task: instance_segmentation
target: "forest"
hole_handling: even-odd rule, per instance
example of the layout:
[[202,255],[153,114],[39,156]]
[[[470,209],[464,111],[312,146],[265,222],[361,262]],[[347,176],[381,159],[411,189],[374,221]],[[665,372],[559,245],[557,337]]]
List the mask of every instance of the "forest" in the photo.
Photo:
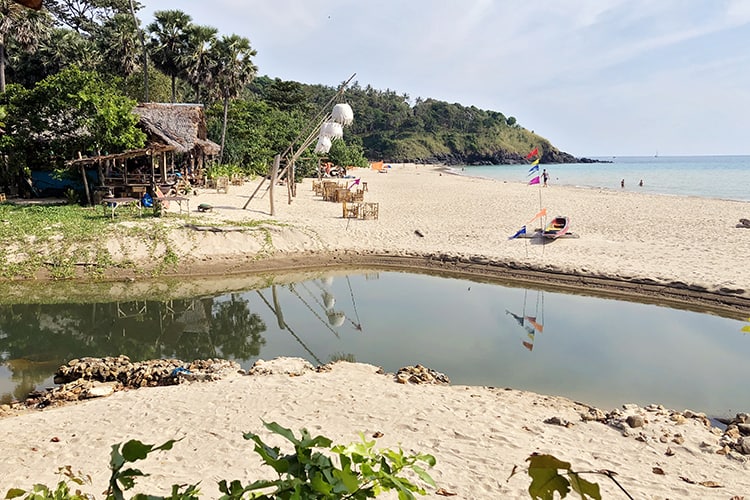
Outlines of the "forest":
[[[257,54],[248,38],[235,34],[223,34],[178,10],[156,11],[153,21],[144,26],[137,14],[144,7],[135,0],[49,0],[39,11],[12,0],[0,0],[0,155],[0,185],[8,186],[32,170],[61,171],[71,159],[143,148],[146,139],[132,110],[140,102],[185,103],[201,104],[205,110],[209,138],[222,146],[217,162],[251,174],[266,174],[274,156],[289,147],[340,89],[259,75],[253,59]],[[353,80],[340,98],[354,109],[355,119],[343,138],[334,142],[325,159],[339,165],[366,166],[368,161],[462,164],[501,164],[525,162],[526,152],[538,147],[543,163],[574,162],[576,158],[558,150],[547,140],[520,125],[516,118],[496,111],[376,89]]]

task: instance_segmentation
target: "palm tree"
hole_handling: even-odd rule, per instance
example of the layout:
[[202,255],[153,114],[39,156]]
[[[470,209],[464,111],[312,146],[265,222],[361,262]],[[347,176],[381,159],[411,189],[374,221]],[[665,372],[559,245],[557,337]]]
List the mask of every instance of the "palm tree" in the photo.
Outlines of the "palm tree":
[[192,20],[188,14],[178,10],[168,10],[154,12],[155,20],[147,27],[150,37],[148,44],[154,65],[172,79],[172,103],[176,98],[176,79],[184,73],[183,63],[188,46],[188,33]]
[[97,31],[96,41],[104,60],[104,64],[112,74],[127,77],[136,72],[140,66],[140,55],[139,51],[138,28],[131,14],[119,13],[105,22]]
[[4,93],[6,85],[5,77],[7,57],[6,48],[6,41],[11,39],[24,50],[33,51],[37,48],[39,41],[46,37],[51,23],[49,16],[44,12],[39,12],[23,8],[17,3],[7,0],[0,0],[0,93]]
[[210,57],[211,46],[216,40],[217,29],[207,26],[191,25],[188,30],[188,41],[182,64],[185,69],[186,78],[194,88],[195,92],[195,103],[200,102],[200,92],[201,86],[207,87],[211,84],[210,66],[211,62]]
[[252,49],[248,39],[235,35],[221,37],[215,42],[211,50],[211,77],[214,91],[223,102],[223,118],[221,140],[221,150],[219,160],[220,164],[223,158],[226,135],[228,110],[230,100],[237,97],[244,88],[252,81],[256,74],[257,68],[250,59],[258,53]]

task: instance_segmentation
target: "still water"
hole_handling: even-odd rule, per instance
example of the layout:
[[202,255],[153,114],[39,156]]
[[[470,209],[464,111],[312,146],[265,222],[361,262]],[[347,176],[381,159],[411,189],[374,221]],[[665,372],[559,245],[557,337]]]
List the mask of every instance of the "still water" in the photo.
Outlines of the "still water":
[[491,385],[565,396],[610,410],[624,403],[660,403],[675,409],[689,408],[719,417],[750,410],[750,387],[747,383],[747,361],[750,357],[750,335],[747,321],[650,305],[419,274],[352,270],[349,274],[309,274],[302,281],[199,297],[121,302],[102,301],[76,304],[24,304],[0,305],[0,400],[21,398],[35,387],[52,387],[52,375],[59,365],[74,357],[128,355],[133,361],[173,356],[184,360],[213,357],[235,359],[246,369],[256,360],[298,355],[317,365],[341,358],[376,364],[393,373],[403,366],[420,363],[448,375],[453,384]]

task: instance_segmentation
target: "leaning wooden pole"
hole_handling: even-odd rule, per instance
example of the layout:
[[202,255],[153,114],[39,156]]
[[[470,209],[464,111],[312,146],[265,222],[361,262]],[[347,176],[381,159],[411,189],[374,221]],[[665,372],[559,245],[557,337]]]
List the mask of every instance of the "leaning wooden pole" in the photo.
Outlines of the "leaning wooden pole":
[[[289,182],[288,170],[290,165],[294,165],[299,156],[311,145],[318,133],[321,125],[329,115],[324,113],[331,104],[342,95],[346,88],[356,75],[355,72],[341,85],[334,96],[324,105],[313,119],[311,119],[294,140],[280,156],[285,159],[291,154],[290,158],[286,160],[284,167],[279,175],[279,179],[287,176],[287,182]],[[250,196],[242,208],[246,209],[250,202],[255,196],[265,182],[265,177],[263,177],[253,193]],[[293,153],[295,145],[303,138],[301,137],[306,137],[301,146],[297,149],[297,153]],[[310,124],[315,124],[312,128]]]
[[274,199],[274,187],[276,183],[278,171],[281,159],[280,154],[275,156],[270,178],[269,199],[270,197],[270,215],[273,216],[275,215]]

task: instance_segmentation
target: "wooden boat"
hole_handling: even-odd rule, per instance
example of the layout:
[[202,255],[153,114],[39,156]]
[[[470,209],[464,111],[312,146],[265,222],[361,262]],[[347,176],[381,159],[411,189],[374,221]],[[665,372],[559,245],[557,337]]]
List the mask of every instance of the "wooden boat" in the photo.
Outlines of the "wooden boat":
[[544,238],[553,240],[558,238],[568,233],[569,227],[569,218],[564,216],[557,216],[551,220],[544,230],[542,234]]

